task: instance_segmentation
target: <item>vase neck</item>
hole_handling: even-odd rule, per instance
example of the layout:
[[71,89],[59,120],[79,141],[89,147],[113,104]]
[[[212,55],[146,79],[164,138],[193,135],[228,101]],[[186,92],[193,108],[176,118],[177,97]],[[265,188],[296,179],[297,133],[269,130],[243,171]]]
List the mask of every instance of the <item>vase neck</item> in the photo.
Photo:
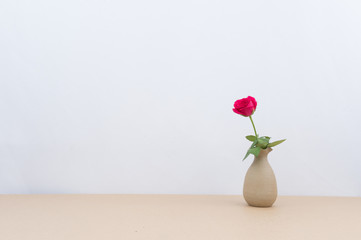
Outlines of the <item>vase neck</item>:
[[261,149],[260,153],[259,154],[255,159],[267,159],[268,154],[272,151],[272,148],[267,148],[265,149]]

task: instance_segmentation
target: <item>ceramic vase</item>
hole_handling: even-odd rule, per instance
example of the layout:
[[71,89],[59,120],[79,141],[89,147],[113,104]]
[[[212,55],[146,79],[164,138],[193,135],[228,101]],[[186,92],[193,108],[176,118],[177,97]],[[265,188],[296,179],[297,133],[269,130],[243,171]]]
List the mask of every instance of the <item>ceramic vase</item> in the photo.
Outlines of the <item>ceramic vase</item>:
[[271,147],[266,149],[262,149],[258,156],[254,158],[254,160],[252,164],[249,168],[246,174],[245,178],[243,191],[243,195],[246,201],[250,206],[259,207],[271,207],[275,201],[277,197],[277,185],[275,176],[273,171],[268,161],[268,154],[272,151]]

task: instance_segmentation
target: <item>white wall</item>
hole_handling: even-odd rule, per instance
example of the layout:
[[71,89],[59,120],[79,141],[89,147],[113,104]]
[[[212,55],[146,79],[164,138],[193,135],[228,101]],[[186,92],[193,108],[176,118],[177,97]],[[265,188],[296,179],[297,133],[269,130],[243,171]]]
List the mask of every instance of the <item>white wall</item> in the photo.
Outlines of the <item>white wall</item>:
[[243,136],[253,133],[250,121],[233,113],[231,109],[235,100],[250,95],[255,96],[259,103],[254,119],[260,135],[270,135],[275,139],[288,138],[286,142],[276,147],[269,157],[277,177],[280,195],[324,195],[361,196],[360,122],[361,96],[361,1],[329,1],[325,0],[293,1],[213,1],[197,0],[175,1],[79,1],[1,0],[0,8],[0,193],[170,193],[199,194],[241,194],[244,175],[252,160],[240,161],[250,144]]

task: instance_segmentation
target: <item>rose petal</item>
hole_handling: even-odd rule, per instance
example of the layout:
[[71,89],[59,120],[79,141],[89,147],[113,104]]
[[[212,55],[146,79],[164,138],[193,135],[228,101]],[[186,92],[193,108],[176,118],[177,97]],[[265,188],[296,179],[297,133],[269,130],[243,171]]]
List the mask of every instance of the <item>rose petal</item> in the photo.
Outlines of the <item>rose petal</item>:
[[234,107],[238,109],[238,108],[242,108],[247,106],[250,100],[246,98],[241,99],[237,100],[234,104]]
[[253,108],[244,108],[240,110],[239,109],[240,114],[244,116],[248,116],[247,117],[252,115],[253,111],[254,111]]
[[248,98],[251,102],[252,100],[252,102],[253,103],[255,110],[257,106],[257,102],[254,97],[250,96],[248,96]]
[[242,114],[235,108],[231,109],[234,110],[232,111],[238,114]]

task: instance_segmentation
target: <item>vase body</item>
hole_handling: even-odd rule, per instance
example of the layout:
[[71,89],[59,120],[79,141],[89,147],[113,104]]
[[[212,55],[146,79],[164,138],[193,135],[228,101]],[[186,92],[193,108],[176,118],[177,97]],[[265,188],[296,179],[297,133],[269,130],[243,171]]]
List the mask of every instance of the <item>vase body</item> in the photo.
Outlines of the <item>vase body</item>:
[[243,195],[246,201],[250,206],[259,207],[271,207],[275,201],[277,197],[277,185],[275,176],[273,171],[268,161],[268,153],[273,150],[270,148],[262,149],[258,156],[254,158],[254,160],[252,164],[249,168],[246,174],[244,184],[243,191]]

